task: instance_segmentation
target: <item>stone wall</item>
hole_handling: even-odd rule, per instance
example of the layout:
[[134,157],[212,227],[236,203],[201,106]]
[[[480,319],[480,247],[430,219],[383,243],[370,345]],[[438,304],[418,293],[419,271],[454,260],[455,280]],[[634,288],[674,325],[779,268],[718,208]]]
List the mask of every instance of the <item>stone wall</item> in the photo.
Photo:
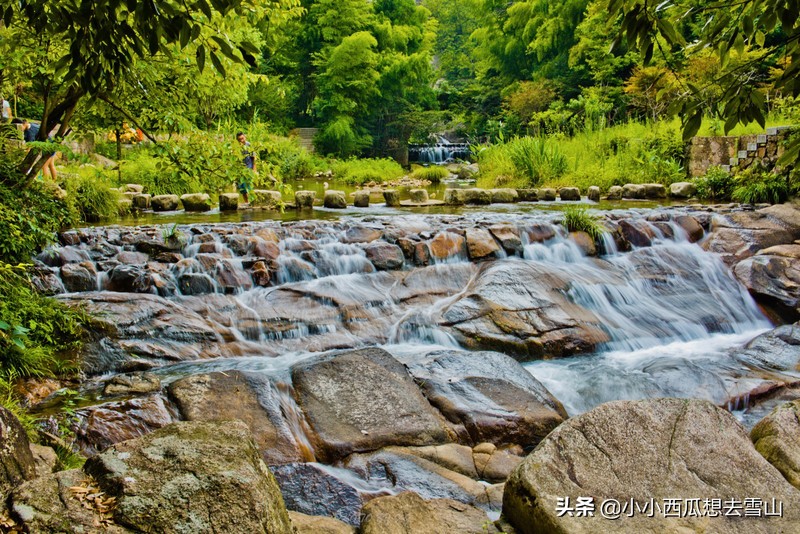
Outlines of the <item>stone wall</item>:
[[729,171],[738,168],[742,169],[748,167],[757,161],[769,168],[774,166],[783,149],[781,141],[786,138],[789,127],[768,128],[765,134],[756,135],[696,137],[691,140],[689,147],[688,167],[691,176],[696,177],[704,175],[710,166],[717,165]]

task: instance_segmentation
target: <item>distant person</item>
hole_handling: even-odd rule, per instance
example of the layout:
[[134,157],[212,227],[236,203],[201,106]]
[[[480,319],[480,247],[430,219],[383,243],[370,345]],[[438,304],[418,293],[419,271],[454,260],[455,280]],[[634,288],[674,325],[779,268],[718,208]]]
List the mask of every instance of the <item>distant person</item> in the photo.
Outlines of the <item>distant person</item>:
[[[239,142],[242,148],[243,164],[255,174],[256,172],[257,174],[255,153],[251,150],[251,146],[243,132],[239,132],[235,135],[238,142]],[[237,185],[238,190],[243,197],[246,204],[250,203],[249,202],[248,194],[251,186],[245,181],[243,181]]]
[[0,95],[0,100],[2,100],[2,111],[1,115],[2,123],[6,124],[10,123],[13,117],[11,108],[10,103],[3,97],[5,96]]
[[[26,119],[17,122],[21,124],[24,142],[28,143],[36,141],[36,139],[40,130],[40,124],[31,123]],[[57,173],[54,162],[55,162],[55,154],[51,154],[50,156],[43,154],[42,157],[47,159],[42,167],[42,172],[44,176],[57,180]]]

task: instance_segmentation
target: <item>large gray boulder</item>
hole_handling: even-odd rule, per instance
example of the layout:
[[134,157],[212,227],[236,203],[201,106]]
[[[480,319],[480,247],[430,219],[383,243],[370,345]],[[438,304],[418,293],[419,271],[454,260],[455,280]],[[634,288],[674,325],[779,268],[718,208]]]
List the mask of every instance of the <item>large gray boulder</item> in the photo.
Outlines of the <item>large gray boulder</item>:
[[646,196],[646,190],[644,185],[640,184],[625,184],[622,189],[622,198],[629,199],[644,199]]
[[567,418],[566,412],[559,402],[513,358],[496,352],[436,351],[421,358],[417,357],[408,363],[410,371],[428,399],[464,436],[461,441],[476,444],[487,442],[497,444],[517,444],[527,448],[532,448],[563,421]]
[[755,425],[750,435],[757,451],[782,473],[785,479],[795,487],[800,489],[800,399],[780,405],[774,409],[770,414]]
[[187,422],[175,423],[145,436],[118,444],[87,461],[84,471],[94,477],[102,489],[117,498],[113,514],[116,523],[138,531],[170,533],[205,532],[244,532],[278,534],[292,534],[292,529],[277,483],[263,462],[246,425],[238,420],[221,423]]
[[183,419],[191,421],[221,421],[235,419],[243,421],[253,434],[255,442],[265,461],[271,465],[311,459],[312,454],[296,441],[281,411],[280,392],[264,374],[250,374],[237,371],[227,371],[207,374],[192,375],[173,382],[169,387],[169,396],[177,406]]
[[776,371],[780,373],[787,372],[791,375],[800,371],[800,323],[792,325],[783,325],[754,338],[743,347],[733,351],[732,355],[739,360],[749,366],[767,370],[772,372]]
[[775,307],[782,316],[789,320],[795,320],[800,319],[800,244],[790,244],[770,247],[759,251],[755,256],[747,258],[735,265],[734,272],[736,276],[754,297],[768,305]]
[[153,210],[158,212],[165,211],[172,211],[177,209],[179,205],[179,197],[176,195],[157,195],[151,198],[151,206]]
[[303,208],[312,208],[314,201],[316,197],[316,192],[307,190],[300,190],[295,192],[295,203],[298,209]]
[[576,187],[564,187],[559,190],[559,196],[562,201],[579,201],[581,198],[580,189]]
[[323,203],[324,207],[334,209],[343,209],[347,207],[347,202],[345,193],[343,191],[333,190],[326,190]]
[[298,402],[303,410],[312,429],[318,458],[331,461],[354,452],[374,450],[387,445],[426,445],[451,441],[443,422],[416,386],[403,365],[384,350],[375,348],[326,355],[299,363],[291,371]]
[[[677,399],[652,399],[641,401],[623,401],[607,403],[563,423],[546,438],[512,474],[506,484],[503,502],[503,514],[520,534],[539,532],[589,533],[609,531],[627,533],[656,532],[715,532],[738,533],[796,532],[800,527],[800,494],[756,451],[744,429],[731,414],[706,401]],[[745,498],[760,499],[762,503],[772,503],[772,498],[783,503],[783,517],[742,518]],[[632,507],[660,505],[662,513],[623,513],[619,508],[613,521],[603,517],[603,502],[610,499]],[[595,504],[593,515],[575,517],[563,500],[569,498],[569,507],[574,507],[579,498],[588,498]],[[720,499],[719,513],[715,518],[703,513],[704,499]],[[672,514],[665,517],[665,503],[670,499],[678,499],[679,511],[697,509],[696,513]],[[726,516],[724,502],[738,499],[740,517]],[[760,514],[764,513],[764,505],[757,505]]]
[[211,210],[211,200],[209,195],[204,193],[194,193],[192,194],[185,194],[180,197],[181,202],[185,211],[198,212],[203,212]]
[[519,195],[515,189],[507,188],[498,188],[489,190],[491,197],[491,203],[513,203],[519,201]]
[[695,195],[697,190],[696,185],[691,182],[678,182],[670,185],[669,190],[669,196],[673,198],[684,199],[689,198]]

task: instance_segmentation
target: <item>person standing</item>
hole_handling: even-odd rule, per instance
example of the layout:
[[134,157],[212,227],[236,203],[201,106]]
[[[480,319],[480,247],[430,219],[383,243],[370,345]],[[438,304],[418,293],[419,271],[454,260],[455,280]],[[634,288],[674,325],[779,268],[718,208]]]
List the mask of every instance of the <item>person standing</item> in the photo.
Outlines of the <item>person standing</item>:
[[11,108],[10,103],[6,100],[4,96],[0,95],[0,99],[2,102],[2,111],[1,115],[2,123],[5,124],[10,123],[13,117]]
[[[255,174],[256,172],[257,174],[255,153],[251,150],[251,146],[243,132],[237,132],[236,137],[242,148],[243,164]],[[237,189],[243,197],[245,203],[248,204],[249,202],[248,194],[250,189],[250,184],[244,180],[238,184]]]
[[[21,123],[22,125],[23,136],[25,143],[28,143],[36,141],[40,128],[39,124],[30,123],[27,119],[23,119]],[[45,162],[42,167],[42,172],[43,176],[56,180],[57,178],[57,173],[54,162],[55,162],[55,154],[48,155],[43,153],[42,157],[45,158]]]

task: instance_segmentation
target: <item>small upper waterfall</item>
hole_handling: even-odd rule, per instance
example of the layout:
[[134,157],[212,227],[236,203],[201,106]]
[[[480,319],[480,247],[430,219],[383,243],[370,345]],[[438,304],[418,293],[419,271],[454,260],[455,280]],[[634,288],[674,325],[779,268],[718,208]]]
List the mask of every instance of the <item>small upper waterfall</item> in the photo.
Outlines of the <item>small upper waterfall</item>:
[[432,144],[409,144],[409,161],[413,162],[438,164],[452,162],[456,160],[467,160],[472,154],[468,143],[453,143],[442,136],[436,136],[436,142]]

